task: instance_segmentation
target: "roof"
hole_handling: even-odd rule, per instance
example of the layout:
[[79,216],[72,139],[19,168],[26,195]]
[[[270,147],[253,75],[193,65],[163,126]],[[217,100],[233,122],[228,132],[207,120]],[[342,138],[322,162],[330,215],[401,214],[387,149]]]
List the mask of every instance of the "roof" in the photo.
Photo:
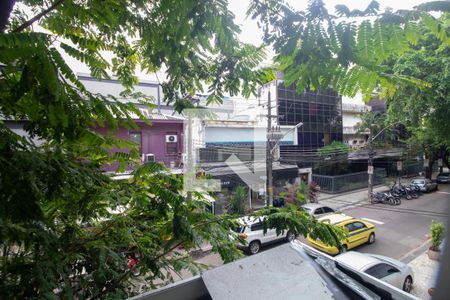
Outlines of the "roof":
[[293,249],[289,243],[243,259],[238,260],[207,271],[202,276],[204,282],[212,299],[331,299],[339,299],[339,295],[333,295],[331,288],[324,278],[319,274],[305,256]]
[[[180,121],[184,121],[185,119],[184,117],[178,116],[170,115],[158,112],[154,109],[146,108],[142,107],[138,107],[139,110],[141,114],[145,116],[148,120],[167,120]],[[133,119],[140,119],[138,115],[133,113],[130,114]]]
[[237,220],[240,224],[245,225],[251,225],[256,223],[263,219],[263,217],[252,217],[247,216],[239,218]]
[[[220,162],[218,163],[202,163],[202,168],[205,169],[207,174],[212,176],[216,176],[225,175],[236,174],[225,162]],[[267,161],[261,162],[245,162],[240,163],[233,168],[236,170],[241,170],[243,173],[248,172],[252,172],[248,170],[253,168],[253,172],[257,173],[258,172],[264,172],[264,176],[265,174]],[[274,164],[272,170],[275,171],[290,170],[294,170],[298,173],[298,166],[291,164]]]
[[374,265],[380,262],[378,259],[372,256],[368,255],[355,251],[349,251],[338,255],[334,257],[337,262],[340,263],[350,266],[360,271],[362,271],[373,265]]
[[331,224],[336,224],[353,219],[353,217],[344,215],[345,214],[332,214],[325,216],[318,219],[318,221],[325,222],[327,222]]
[[[160,300],[183,299],[189,300],[208,299],[220,300],[261,299],[337,299],[341,300],[350,299],[376,299],[383,295],[390,295],[394,299],[420,299],[369,275],[350,267],[343,267],[358,276],[356,280],[336,266],[336,259],[298,241],[294,241],[236,261],[205,271],[202,275],[181,281],[159,289],[150,291],[129,299],[132,300]],[[360,284],[361,280],[368,282],[366,286]]]

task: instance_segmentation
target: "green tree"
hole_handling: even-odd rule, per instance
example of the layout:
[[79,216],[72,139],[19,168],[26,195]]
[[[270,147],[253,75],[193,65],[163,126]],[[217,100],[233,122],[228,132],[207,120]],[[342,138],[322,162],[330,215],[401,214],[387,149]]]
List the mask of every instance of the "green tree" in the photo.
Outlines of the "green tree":
[[302,181],[298,185],[296,190],[294,199],[297,206],[300,206],[306,203],[307,202],[308,190],[308,185],[306,182]]
[[409,137],[409,133],[407,131],[405,127],[402,123],[397,123],[389,118],[385,112],[373,111],[369,111],[361,114],[361,121],[356,125],[357,133],[362,134],[368,135],[370,131],[373,137],[377,136],[373,143],[374,147],[379,148],[387,148],[404,146],[404,141]]
[[[264,39],[266,43],[272,45],[276,53],[275,59],[284,75],[284,82],[288,86],[295,82],[298,92],[302,92],[307,87],[314,89],[325,89],[330,85],[341,95],[355,96],[359,90],[367,101],[375,90],[383,97],[394,94],[398,87],[411,84],[421,87],[426,87],[431,85],[406,74],[395,72],[386,65],[388,61],[402,55],[410,50],[410,45],[417,44],[420,36],[419,25],[427,28],[445,44],[450,45],[450,35],[442,21],[433,17],[428,11],[450,11],[450,3],[443,1],[436,1],[417,6],[414,10],[404,10],[379,12],[379,4],[373,0],[364,11],[352,10],[343,5],[336,6],[336,15],[329,13],[322,0],[310,0],[306,11],[297,11],[281,1],[275,0],[256,0],[251,3],[248,13],[251,17],[258,20],[265,32]],[[361,19],[368,16],[360,22],[355,22],[355,18]]]
[[243,215],[245,212],[245,205],[247,198],[248,194],[244,186],[237,186],[234,190],[232,195],[230,199],[227,211],[228,213],[233,214]]
[[[389,107],[388,116],[391,122],[399,120],[404,123],[411,134],[410,145],[420,145],[422,151],[429,160],[426,175],[430,179],[432,168],[437,159],[442,158],[445,165],[449,168],[450,140],[448,133],[450,129],[448,119],[450,112],[450,47],[440,41],[427,27],[422,27],[422,36],[417,45],[412,51],[402,56],[393,63],[393,68],[396,72],[410,76],[432,83],[432,88],[421,90],[413,86],[406,86],[399,89],[392,97],[388,98]],[[444,14],[441,18],[441,22],[445,25],[446,30],[450,30],[450,14]]]
[[[0,1],[0,191],[0,299],[29,298],[126,298],[131,273],[120,253],[130,252],[138,257],[137,267],[152,287],[157,280],[171,281],[170,270],[188,269],[194,272],[199,269],[191,258],[178,251],[180,245],[188,252],[206,241],[228,262],[240,256],[229,236],[235,224],[229,215],[216,216],[206,211],[209,204],[200,193],[192,193],[192,197],[184,197],[181,179],[169,174],[163,166],[153,163],[136,168],[129,180],[121,181],[113,180],[101,172],[101,165],[119,161],[121,170],[128,164],[138,164],[136,145],[110,136],[99,136],[90,129],[95,126],[135,128],[132,118],[134,114],[145,120],[135,105],[122,103],[113,97],[90,93],[80,82],[64,60],[62,52],[89,67],[93,76],[103,79],[114,73],[124,85],[123,96],[139,98],[143,104],[151,106],[152,102],[131,90],[137,79],[134,74],[138,66],[149,73],[165,67],[168,80],[164,84],[165,99],[179,109],[191,105],[190,98],[206,85],[213,101],[221,98],[222,92],[249,94],[258,83],[260,73],[254,70],[262,57],[261,49],[240,43],[236,37],[239,30],[226,6],[226,1],[127,1],[123,0],[85,1],[58,0],[52,1],[29,0],[21,1]],[[335,245],[343,233],[333,227],[315,222],[303,213],[289,207],[282,209],[267,208],[257,213],[268,215],[267,224],[280,232],[288,229],[297,234],[308,234]],[[21,137],[8,127],[9,121],[20,122],[27,135]],[[112,147],[129,148],[130,152],[120,152],[112,156],[109,151]],[[37,23],[45,30],[35,31]],[[37,14],[31,17],[26,12]]]
[[342,142],[337,141],[333,141],[332,143],[323,147],[318,149],[319,158],[320,160],[316,167],[317,171],[323,174],[330,175],[339,175],[343,172],[347,171],[348,154],[350,150],[348,146]]

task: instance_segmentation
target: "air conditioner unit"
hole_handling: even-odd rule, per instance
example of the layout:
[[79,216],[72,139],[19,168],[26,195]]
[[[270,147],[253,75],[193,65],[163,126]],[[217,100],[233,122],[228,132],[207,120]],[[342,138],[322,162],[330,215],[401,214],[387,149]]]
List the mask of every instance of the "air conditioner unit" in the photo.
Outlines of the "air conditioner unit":
[[166,143],[173,143],[177,142],[177,135],[166,135]]
[[155,162],[155,155],[153,154],[145,154],[144,162]]

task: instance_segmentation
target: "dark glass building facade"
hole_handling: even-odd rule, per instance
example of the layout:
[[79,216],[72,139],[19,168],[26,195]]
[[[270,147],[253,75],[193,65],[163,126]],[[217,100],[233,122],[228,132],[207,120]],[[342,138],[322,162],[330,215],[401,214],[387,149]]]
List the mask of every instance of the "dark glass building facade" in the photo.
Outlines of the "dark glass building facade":
[[279,120],[278,118],[279,125],[295,125],[301,122],[304,124],[298,130],[298,146],[282,146],[282,150],[288,150],[292,148],[304,150],[315,150],[334,141],[343,141],[342,116],[342,98],[332,88],[322,91],[311,91],[307,89],[301,94],[296,93],[295,86],[285,87],[283,82],[277,84],[277,100]]

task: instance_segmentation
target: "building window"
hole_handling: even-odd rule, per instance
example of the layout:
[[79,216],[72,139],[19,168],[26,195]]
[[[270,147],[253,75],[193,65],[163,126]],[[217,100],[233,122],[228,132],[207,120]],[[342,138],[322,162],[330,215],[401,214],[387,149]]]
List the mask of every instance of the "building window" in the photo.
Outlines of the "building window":
[[142,154],[142,137],[141,132],[130,132],[129,134],[131,141],[132,141],[137,144],[138,150],[139,148],[139,153]]
[[166,153],[169,154],[178,154],[178,147],[177,143],[167,143],[166,146]]
[[178,148],[177,135],[176,131],[175,133],[171,132],[173,133],[167,133],[166,146],[166,153],[171,155],[178,154]]

